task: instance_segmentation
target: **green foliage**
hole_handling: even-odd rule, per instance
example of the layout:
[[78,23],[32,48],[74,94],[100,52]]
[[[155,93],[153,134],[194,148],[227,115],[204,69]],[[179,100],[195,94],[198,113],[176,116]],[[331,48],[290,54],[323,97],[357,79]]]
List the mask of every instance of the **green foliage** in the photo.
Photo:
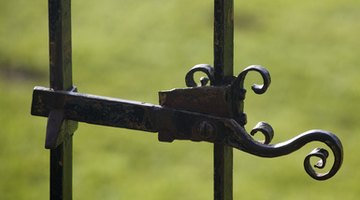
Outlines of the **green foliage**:
[[[268,121],[275,129],[274,142],[281,142],[307,130],[320,128],[332,131],[342,140],[345,152],[344,166],[333,179],[323,182],[317,182],[308,177],[302,168],[303,158],[315,145],[309,145],[300,151],[285,157],[273,159],[258,158],[238,151],[234,151],[234,199],[356,199],[360,194],[360,174],[357,168],[360,164],[358,156],[360,136],[359,121],[360,102],[359,70],[360,0],[285,1],[285,0],[235,1],[235,72],[239,73],[245,67],[252,64],[262,64],[270,70],[273,81],[269,91],[260,97],[248,91],[245,107],[248,116],[248,130],[259,121]],[[199,0],[158,0],[136,1],[125,0],[87,1],[72,1],[73,45],[73,66],[74,82],[81,92],[156,103],[158,90],[185,87],[184,77],[189,68],[198,63],[212,63],[212,44],[213,6],[211,1]],[[205,143],[175,142],[170,144],[158,142],[156,134],[81,124],[74,138],[74,199],[212,199],[212,145]],[[48,152],[43,148],[44,143],[46,118],[30,117],[31,88],[36,85],[47,86],[48,56],[47,1],[33,0],[3,1],[0,7],[0,180],[0,199],[48,199]],[[250,76],[248,85],[260,79],[256,76]]]

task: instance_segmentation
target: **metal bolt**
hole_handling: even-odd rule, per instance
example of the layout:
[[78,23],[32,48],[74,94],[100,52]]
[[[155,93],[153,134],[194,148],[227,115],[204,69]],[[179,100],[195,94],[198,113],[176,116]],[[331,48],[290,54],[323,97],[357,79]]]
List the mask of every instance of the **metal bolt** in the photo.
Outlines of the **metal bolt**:
[[216,133],[215,128],[210,122],[206,121],[202,121],[201,123],[200,121],[198,128],[200,135],[203,139],[209,139],[214,138]]

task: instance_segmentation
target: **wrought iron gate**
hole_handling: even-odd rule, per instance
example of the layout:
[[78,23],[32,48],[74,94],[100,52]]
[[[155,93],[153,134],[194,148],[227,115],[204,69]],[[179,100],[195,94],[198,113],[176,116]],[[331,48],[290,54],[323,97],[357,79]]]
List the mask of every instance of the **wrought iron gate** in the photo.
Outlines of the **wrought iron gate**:
[[[72,199],[72,138],[79,122],[141,130],[151,132],[158,132],[158,139],[162,142],[170,142],[177,140],[206,141],[214,144],[214,200],[232,200],[232,194],[233,148],[261,157],[275,157],[289,154],[299,149],[308,143],[314,141],[321,141],[330,148],[335,158],[330,171],[324,174],[317,173],[310,163],[310,158],[314,156],[321,159],[314,167],[321,168],[325,166],[329,151],[318,147],[304,159],[304,168],[311,177],[318,180],[324,180],[334,176],[341,166],[343,158],[343,150],[340,140],[332,133],[321,130],[311,130],[285,142],[277,144],[270,144],[274,135],[272,127],[265,122],[260,122],[248,133],[244,127],[246,123],[246,115],[243,110],[246,91],[244,87],[244,80],[248,72],[254,71],[260,74],[263,80],[263,85],[253,85],[252,90],[258,94],[265,93],[270,84],[271,80],[269,72],[261,66],[250,66],[246,68],[237,76],[233,76],[233,0],[214,0],[214,67],[207,64],[196,65],[187,73],[185,79],[187,88],[159,92],[160,105],[155,105],[78,93],[72,82],[71,21],[71,0],[48,0],[49,12],[50,58],[50,88],[38,87],[34,88],[31,113],[34,115],[48,117],[45,148],[50,149],[50,199]],[[199,71],[205,73],[207,77],[202,77],[199,86],[194,79],[194,73]],[[260,131],[266,138],[263,142],[255,141],[251,136]]]

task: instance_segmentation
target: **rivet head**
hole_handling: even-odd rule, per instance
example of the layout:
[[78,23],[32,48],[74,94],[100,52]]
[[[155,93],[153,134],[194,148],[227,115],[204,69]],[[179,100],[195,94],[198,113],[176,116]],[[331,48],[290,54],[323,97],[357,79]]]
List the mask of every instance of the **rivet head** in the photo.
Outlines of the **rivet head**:
[[209,139],[214,138],[216,133],[215,128],[210,122],[206,121],[201,121],[198,126],[198,130],[201,138],[202,137],[204,139]]

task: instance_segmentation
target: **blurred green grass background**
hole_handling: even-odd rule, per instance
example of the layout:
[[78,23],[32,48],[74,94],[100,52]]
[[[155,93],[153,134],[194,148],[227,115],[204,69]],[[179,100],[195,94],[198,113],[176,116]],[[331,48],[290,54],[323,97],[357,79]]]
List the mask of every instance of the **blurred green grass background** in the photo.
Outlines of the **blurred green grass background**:
[[[347,200],[358,199],[360,195],[359,149],[360,131],[358,123],[360,119],[359,51],[360,41],[360,0],[312,0],[296,1],[274,0],[235,1],[235,72],[239,73],[245,67],[252,64],[262,64],[272,73],[272,84],[266,94],[259,96],[248,92],[244,110],[248,113],[248,130],[259,121],[268,121],[275,129],[274,143],[289,139],[307,130],[320,128],[334,132],[343,142],[345,157],[343,166],[336,176],[325,182],[313,181],[303,170],[302,164],[304,157],[319,143],[311,144],[297,152],[285,157],[270,159],[259,158],[234,150],[234,199],[277,199],[281,200],[290,199],[342,199]],[[72,2],[73,70],[74,83],[81,92],[134,100],[157,103],[157,91],[185,87],[184,76],[193,65],[200,63],[212,63],[212,46],[213,2],[204,0],[157,0],[137,1],[123,0],[89,1],[78,0]],[[212,198],[212,144],[175,141],[170,144],[158,142],[156,134],[97,126],[81,123],[74,137],[74,199],[145,199],[149,200],[188,199],[203,200]],[[35,85],[48,86],[48,54],[47,1],[41,0],[28,1],[24,0],[10,1],[1,0],[0,15],[0,199],[48,199],[49,153],[44,148],[46,119],[30,116],[31,91]],[[248,80],[248,86],[259,79],[254,75]]]

